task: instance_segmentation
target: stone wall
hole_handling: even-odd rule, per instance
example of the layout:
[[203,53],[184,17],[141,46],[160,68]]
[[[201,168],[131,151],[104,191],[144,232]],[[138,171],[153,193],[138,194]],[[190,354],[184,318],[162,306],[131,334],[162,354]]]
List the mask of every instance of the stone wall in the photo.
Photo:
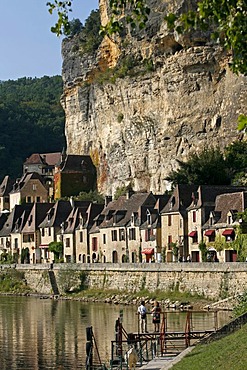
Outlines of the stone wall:
[[61,294],[67,291],[84,288],[93,288],[101,290],[117,290],[120,292],[137,292],[145,288],[151,292],[157,290],[161,290],[165,291],[174,290],[202,295],[206,298],[217,299],[223,298],[237,294],[247,290],[247,264],[243,263],[194,263],[130,264],[98,264],[57,264],[44,266],[40,265],[35,266],[29,265],[17,265],[16,268],[24,272],[26,281],[31,288],[38,293],[50,294],[52,291],[50,274],[51,270],[58,289]]

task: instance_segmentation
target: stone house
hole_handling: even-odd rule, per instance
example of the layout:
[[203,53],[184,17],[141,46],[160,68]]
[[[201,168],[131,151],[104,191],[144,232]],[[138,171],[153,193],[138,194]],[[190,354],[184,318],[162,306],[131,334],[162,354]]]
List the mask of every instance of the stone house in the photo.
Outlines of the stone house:
[[63,241],[63,257],[65,262],[70,263],[70,262],[74,263],[78,262],[76,258],[77,253],[76,230],[79,224],[83,222],[86,218],[86,212],[91,202],[89,201],[76,201],[72,203],[72,208],[67,218],[61,225],[61,229],[60,234]]
[[79,222],[77,227],[75,231],[76,249],[76,261],[79,263],[89,263],[96,260],[97,256],[90,246],[89,232],[92,227],[95,219],[102,211],[105,205],[101,204],[91,203],[88,207],[85,213],[81,213],[79,217]]
[[126,195],[120,196],[117,200],[111,201],[107,204],[101,213],[96,217],[95,222],[89,234],[90,236],[90,245],[95,257],[95,261],[104,262],[121,263],[129,261],[132,262],[141,262],[142,256],[141,252],[142,252],[140,228],[141,224],[146,220],[146,211],[148,207],[152,208],[155,206],[156,200],[152,193],[133,193],[132,191],[128,191]]
[[13,206],[23,203],[36,203],[34,202],[40,203],[48,201],[48,190],[44,184],[43,178],[37,173],[25,173],[21,179],[17,179],[14,185],[12,190],[9,194],[10,200],[10,211],[15,207]]
[[19,263],[22,249],[22,235],[21,233],[25,223],[31,210],[32,206],[31,204],[24,204],[22,205],[16,205],[13,209],[9,214],[7,218],[0,231],[0,244],[1,254],[4,253],[10,254],[17,260],[15,261]]
[[204,240],[203,230],[203,226],[209,218],[209,214],[215,209],[215,201],[217,196],[221,194],[232,193],[237,192],[242,189],[243,190],[247,188],[243,187],[225,186],[201,185],[192,194],[192,201],[190,205],[187,209],[188,219],[188,253],[190,254],[192,262],[201,262],[201,257],[199,247],[200,242]]
[[189,254],[188,247],[188,224],[187,207],[190,206],[192,193],[197,190],[197,185],[190,185],[180,184],[175,187],[172,194],[164,208],[161,211],[161,238],[162,248],[166,248],[166,262],[174,262],[178,260],[185,260]]
[[[241,192],[222,194],[217,196],[216,198],[214,210],[210,212],[208,220],[202,227],[203,233],[203,239],[207,246],[208,250],[208,260],[212,261],[227,262],[236,262],[238,257],[237,252],[230,244],[230,242],[234,241],[236,237],[238,227],[242,226],[241,223],[237,218],[237,214],[244,211],[247,207],[247,191],[239,191]],[[220,248],[216,246],[220,244]]]
[[39,224],[40,234],[41,239],[39,247],[41,249],[40,253],[41,257],[41,262],[49,263],[53,262],[54,257],[52,252],[49,252],[48,248],[50,243],[55,241],[59,241],[63,242],[63,234],[61,234],[61,229],[62,225],[66,220],[72,209],[72,205],[70,201],[58,200],[53,206],[47,213],[43,221]]
[[52,208],[54,204],[50,203],[34,203],[23,228],[21,232],[22,234],[22,249],[26,249],[29,251],[30,259],[30,263],[41,263],[41,248],[40,250],[41,238],[40,230],[38,227],[43,220],[46,216],[48,211]]
[[88,192],[96,189],[96,170],[94,165],[90,156],[86,155],[66,155],[63,159],[63,161],[55,167],[54,182],[54,195],[55,199],[57,199],[68,196],[73,196],[77,195],[81,192]]
[[54,153],[45,153],[41,154],[37,153],[33,153],[29,158],[27,158],[23,165],[23,174],[36,172],[42,176],[44,180],[44,183],[49,190],[49,195],[50,199],[54,199],[54,181],[55,165],[62,163],[63,153],[59,152]]
[[169,195],[155,195],[156,202],[154,207],[146,207],[145,214],[143,218],[144,222],[140,225],[141,244],[143,257],[141,258],[147,262],[162,262],[162,253],[161,255],[162,250],[161,245],[162,245],[161,240],[161,218],[160,213],[168,201],[170,197]]
[[0,212],[2,212],[10,209],[10,203],[9,194],[14,184],[14,180],[10,179],[10,177],[9,176],[5,176],[0,186]]

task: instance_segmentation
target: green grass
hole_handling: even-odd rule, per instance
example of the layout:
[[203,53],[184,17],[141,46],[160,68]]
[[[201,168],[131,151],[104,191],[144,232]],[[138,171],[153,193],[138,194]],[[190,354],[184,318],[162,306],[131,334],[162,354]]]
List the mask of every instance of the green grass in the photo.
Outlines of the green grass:
[[172,367],[173,370],[186,370],[184,369],[193,370],[209,370],[214,369],[221,370],[243,370],[247,369],[246,343],[247,333],[247,323],[241,329],[219,340],[212,342],[208,344],[200,345],[196,346],[192,351],[177,364]]

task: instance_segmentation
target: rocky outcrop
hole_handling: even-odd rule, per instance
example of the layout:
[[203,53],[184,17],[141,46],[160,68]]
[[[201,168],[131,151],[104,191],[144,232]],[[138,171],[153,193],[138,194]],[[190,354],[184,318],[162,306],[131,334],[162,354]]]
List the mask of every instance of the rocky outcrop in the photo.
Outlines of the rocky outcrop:
[[[177,166],[176,159],[186,160],[191,151],[199,151],[205,146],[223,147],[238,138],[237,125],[237,118],[240,113],[246,113],[247,99],[246,78],[232,73],[229,68],[230,55],[225,54],[220,47],[211,43],[208,34],[196,33],[180,37],[168,31],[163,18],[165,12],[186,10],[185,6],[188,2],[150,0],[153,12],[145,30],[125,33],[121,40],[105,38],[96,54],[92,56],[82,52],[78,36],[64,40],[62,49],[64,90],[62,101],[66,116],[67,154],[90,154],[98,171],[98,189],[105,194],[114,194],[116,187],[132,184],[135,190],[150,190],[157,194],[163,192],[170,186],[165,179],[169,172]],[[100,0],[101,14],[105,23],[109,13],[108,0]]]

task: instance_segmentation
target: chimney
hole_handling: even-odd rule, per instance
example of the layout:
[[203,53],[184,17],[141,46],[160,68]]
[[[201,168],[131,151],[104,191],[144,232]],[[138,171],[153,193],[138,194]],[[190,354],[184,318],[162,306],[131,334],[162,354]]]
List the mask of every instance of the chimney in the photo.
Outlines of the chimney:
[[126,192],[126,199],[130,199],[131,197],[134,193],[134,192],[132,188],[128,188]]
[[112,200],[112,196],[105,196],[105,208]]

